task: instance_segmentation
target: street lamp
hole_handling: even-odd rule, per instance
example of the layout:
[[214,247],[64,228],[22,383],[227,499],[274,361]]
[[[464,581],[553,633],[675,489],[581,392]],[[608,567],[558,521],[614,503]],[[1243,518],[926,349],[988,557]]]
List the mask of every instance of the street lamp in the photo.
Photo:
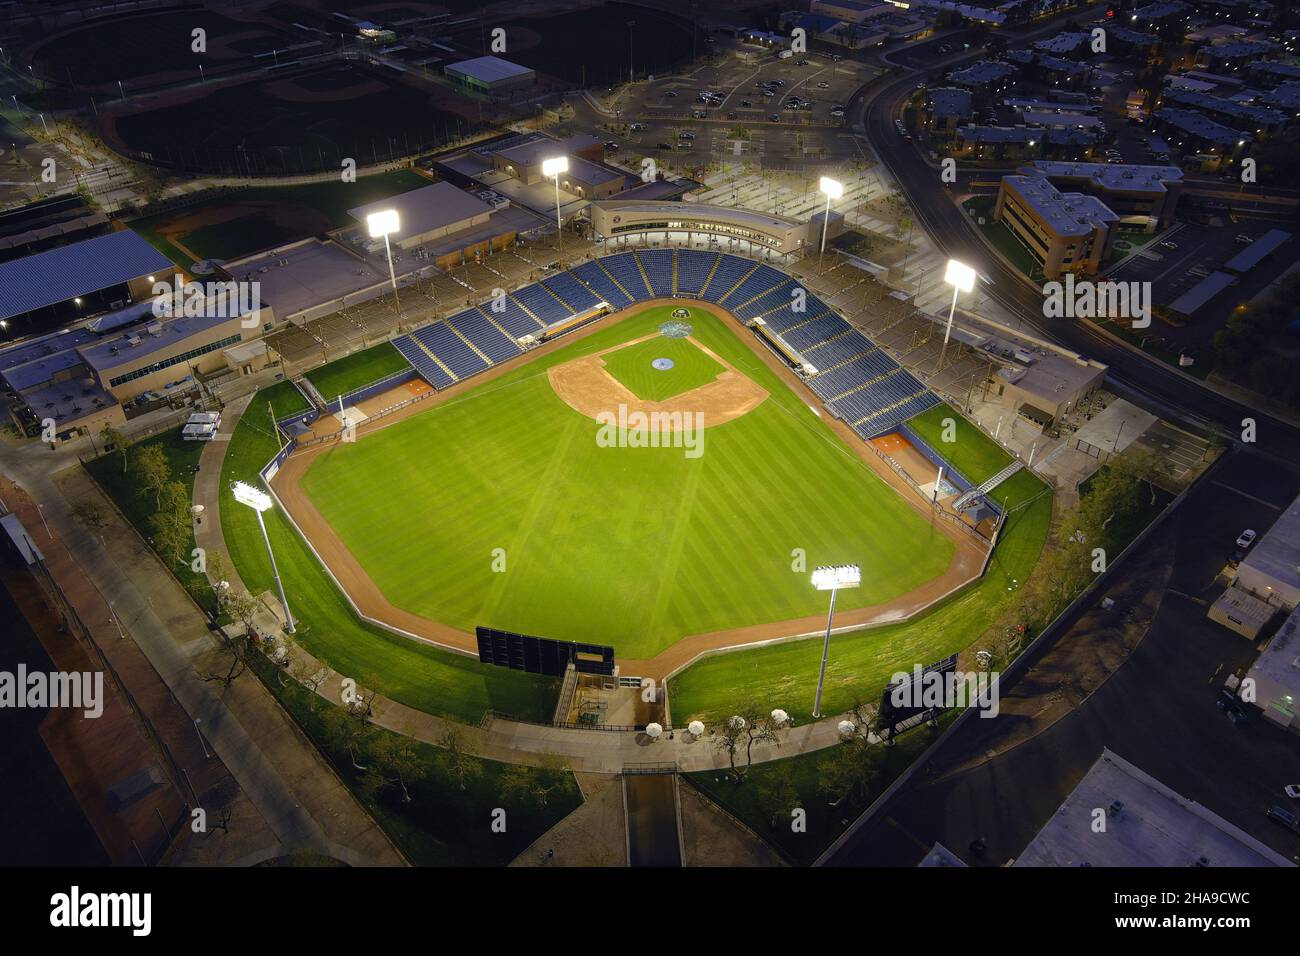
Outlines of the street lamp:
[[562,254],[562,229],[559,178],[561,174],[567,171],[570,166],[566,155],[543,160],[542,167],[542,175],[554,177],[555,187],[557,222],[557,239],[558,249]]
[[396,209],[387,209],[368,214],[366,220],[370,237],[375,238],[382,236],[384,240],[391,281],[396,303],[400,315],[400,301],[397,288],[389,238],[390,234],[400,230],[400,218]]
[[831,178],[824,176],[820,178],[819,189],[825,194],[827,199],[823,222],[823,226],[819,256],[819,272],[821,268],[822,259],[826,242],[829,214],[832,200],[841,198],[844,191],[843,184]]
[[954,287],[954,291],[941,352],[938,370],[942,370],[953,323],[957,299],[959,292],[969,292],[974,288],[976,273],[974,269],[956,260],[949,259],[943,280]]
[[236,481],[230,486],[235,500],[253,509],[256,513],[268,552],[275,580],[287,620],[287,632],[291,634],[295,632],[295,626],[280,577],[262,515],[273,507],[273,501],[270,495],[247,482]]
[[822,591],[829,590],[831,595],[827,626],[813,712],[813,717],[819,719],[824,680],[827,664],[833,617],[835,607],[837,591],[842,588],[858,588],[861,582],[861,568],[857,565],[840,565],[838,566],[826,566],[815,568],[812,574],[812,582],[815,588]]

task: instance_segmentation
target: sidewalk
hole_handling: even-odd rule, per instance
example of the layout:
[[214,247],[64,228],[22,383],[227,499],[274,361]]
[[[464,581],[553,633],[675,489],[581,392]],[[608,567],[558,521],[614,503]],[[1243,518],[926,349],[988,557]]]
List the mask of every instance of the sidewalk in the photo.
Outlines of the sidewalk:
[[[18,480],[35,501],[39,501],[55,541],[67,542],[50,548],[75,556],[80,575],[111,603],[112,612],[185,713],[194,742],[217,755],[251,801],[267,827],[269,843],[254,855],[260,858],[308,849],[357,865],[401,865],[403,859],[260,682],[253,679],[236,681],[228,690],[195,677],[216,647],[202,616],[184,589],[163,567],[78,464],[49,477],[50,458],[22,455],[22,448],[5,453],[4,471]],[[107,517],[107,526],[94,536],[68,514],[71,504],[82,499],[98,501]],[[37,514],[34,519],[40,536],[46,536]]]

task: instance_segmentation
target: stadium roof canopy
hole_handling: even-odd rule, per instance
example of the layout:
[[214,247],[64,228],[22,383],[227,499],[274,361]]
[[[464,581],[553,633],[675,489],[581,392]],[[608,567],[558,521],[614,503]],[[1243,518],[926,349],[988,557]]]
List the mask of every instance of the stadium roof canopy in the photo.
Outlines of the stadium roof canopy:
[[59,247],[27,257],[0,264],[0,318],[6,319],[92,293],[154,273],[169,274],[175,270],[173,263],[137,234],[128,229]]
[[492,211],[492,206],[448,182],[439,182],[349,210],[349,215],[364,225],[368,214],[394,208],[399,214],[400,227],[396,235],[408,237],[435,231]]

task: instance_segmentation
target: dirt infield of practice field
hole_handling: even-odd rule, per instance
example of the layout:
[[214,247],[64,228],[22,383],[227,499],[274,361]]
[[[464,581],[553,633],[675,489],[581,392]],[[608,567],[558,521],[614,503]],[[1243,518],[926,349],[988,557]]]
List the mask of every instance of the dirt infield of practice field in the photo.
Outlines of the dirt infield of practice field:
[[722,358],[691,336],[686,339],[725,368],[713,381],[663,401],[642,400],[608,372],[602,356],[657,337],[651,334],[548,369],[548,379],[556,394],[579,413],[598,420],[603,415],[617,414],[621,405],[629,415],[640,412],[646,415],[681,415],[681,421],[691,422],[690,415],[700,414],[704,427],[720,425],[746,414],[767,398],[767,392],[750,378],[734,369]]
[[[654,299],[612,314],[610,320],[619,321],[649,309],[666,306],[696,308],[718,318],[843,440],[844,444],[909,505],[955,544],[953,557],[945,573],[884,603],[837,613],[836,628],[892,623],[904,620],[979,576],[985,550],[949,522],[935,519],[928,504],[844,423],[822,414],[819,400],[799,378],[758,342],[735,316],[720,307],[696,300]],[[416,638],[477,656],[476,635],[410,612],[392,604],[304,492],[300,481],[317,456],[334,446],[331,442],[293,452],[273,478],[273,488],[294,522],[362,614]],[[687,635],[649,659],[619,659],[622,673],[664,679],[708,651],[757,644],[815,633],[826,626],[821,614],[797,619],[762,623],[721,631]],[[602,320],[548,343],[376,421],[362,423],[357,427],[356,440],[442,403],[452,401],[511,370],[591,335],[610,321]]]

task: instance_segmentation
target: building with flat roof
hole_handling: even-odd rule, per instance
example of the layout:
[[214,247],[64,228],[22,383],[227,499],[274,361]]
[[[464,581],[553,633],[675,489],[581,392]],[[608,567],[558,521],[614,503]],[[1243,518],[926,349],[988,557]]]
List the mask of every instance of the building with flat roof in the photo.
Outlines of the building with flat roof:
[[1035,174],[1005,176],[1001,181],[994,211],[995,219],[1005,225],[1041,267],[1045,278],[1056,279],[1066,272],[1093,274],[1097,272],[1112,244],[1115,226],[1120,218],[1099,199],[1082,193],[1059,191],[1046,177]]
[[445,75],[452,80],[477,91],[496,95],[536,84],[536,75],[534,70],[497,57],[490,55],[449,64],[444,69]]
[[0,263],[0,317],[14,329],[75,320],[149,296],[156,277],[169,282],[177,266],[131,229],[121,231],[64,245],[22,258]]
[[1253,641],[1279,611],[1277,607],[1234,586],[1230,586],[1211,606],[1207,614],[1210,619],[1246,638]]
[[992,94],[1009,87],[1011,79],[1018,73],[1016,66],[997,60],[981,60],[962,68],[951,72],[947,76],[947,81],[953,85],[966,88],[978,93]]
[[590,135],[575,135],[562,140],[539,138],[492,152],[490,157],[493,167],[508,174],[525,185],[534,185],[544,180],[551,182],[550,178],[543,175],[542,166],[546,159],[563,157],[568,159],[568,168],[560,177],[560,190],[583,199],[604,199],[622,192],[626,187],[628,177],[622,172],[603,164],[604,147],[601,141]]
[[1255,543],[1245,558],[1239,563],[1235,582],[1236,586],[1274,605],[1290,610],[1300,604],[1300,498],[1297,498]]
[[[808,249],[817,250],[821,239],[823,218],[820,212],[807,221],[744,209],[689,202],[665,202],[621,200],[592,203],[589,207],[593,230],[597,238],[610,242],[633,236],[650,238],[656,241],[690,241],[699,236],[711,237],[743,253],[762,255],[795,256]],[[843,231],[843,215],[833,210],[827,225],[828,241]]]
[[1172,224],[1177,204],[1183,190],[1183,173],[1178,167],[1166,165],[1123,165],[1103,163],[1078,163],[1039,160],[1022,170],[1043,176],[1060,189],[1068,189],[1096,197],[1120,217],[1121,223],[1128,228],[1140,228],[1147,232],[1161,230]]
[[970,90],[957,87],[939,87],[927,89],[926,98],[927,103],[924,115],[925,126],[932,134],[944,138],[952,137],[959,124],[970,119],[973,114],[973,95]]
[[[1203,806],[1179,794],[1108,749],[1103,749],[1101,756],[1013,864],[1017,867],[1069,866],[1120,867],[1172,867],[1183,866],[1224,867],[1295,866],[1288,859]],[[1099,831],[1095,826],[1097,810],[1105,809],[1105,828]]]
[[1300,608],[1292,611],[1249,670],[1246,677],[1255,681],[1255,702],[1261,709],[1265,717],[1286,728],[1300,730],[1300,615]]
[[1215,121],[1197,111],[1175,107],[1164,107],[1154,111],[1152,115],[1152,125],[1173,144],[1184,152],[1202,152],[1211,154],[1234,162],[1251,144],[1253,137],[1249,134],[1233,129]]
[[446,182],[435,183],[348,210],[349,215],[364,227],[369,214],[391,209],[396,210],[399,216],[399,231],[390,237],[390,242],[399,248],[407,249],[468,228],[485,224],[493,212],[493,208],[477,197]]
[[1103,385],[1107,369],[1105,364],[1059,349],[1044,346],[1034,349],[1021,349],[1019,360],[995,371],[988,382],[988,397],[1015,411],[1017,415],[1045,430]]

